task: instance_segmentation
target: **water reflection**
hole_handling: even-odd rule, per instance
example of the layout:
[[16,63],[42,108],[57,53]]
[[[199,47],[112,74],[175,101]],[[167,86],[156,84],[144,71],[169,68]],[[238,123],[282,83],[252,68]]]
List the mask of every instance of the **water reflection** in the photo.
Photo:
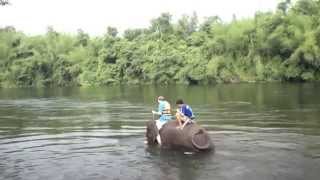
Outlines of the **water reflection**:
[[[272,84],[232,84],[202,87],[198,86],[117,86],[100,88],[80,87],[69,88],[25,89],[0,89],[0,179],[185,179],[291,179],[318,179],[320,168],[320,99],[318,95],[320,84]],[[146,121],[152,118],[150,111],[155,108],[155,97],[159,95],[164,95],[172,102],[181,97],[188,103],[192,105],[197,117],[197,122],[207,129],[216,146],[215,154],[203,155],[195,154],[189,155],[173,151],[162,151],[158,148],[147,147],[143,144]]]
[[156,146],[150,146],[145,149],[153,160],[152,161],[156,167],[158,167],[160,172],[156,176],[154,179],[168,179],[173,180],[182,179],[189,180],[198,179],[201,173],[205,172],[206,165],[213,163],[213,158],[214,152],[200,153],[186,153],[178,151],[174,151],[165,149],[160,149]]

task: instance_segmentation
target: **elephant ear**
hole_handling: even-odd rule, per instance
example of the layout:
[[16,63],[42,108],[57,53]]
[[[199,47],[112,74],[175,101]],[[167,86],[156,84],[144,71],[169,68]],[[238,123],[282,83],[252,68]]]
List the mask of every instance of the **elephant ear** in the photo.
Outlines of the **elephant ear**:
[[197,149],[201,150],[205,150],[209,148],[210,146],[210,139],[208,135],[203,129],[199,129],[199,131],[195,133],[192,137],[192,143]]

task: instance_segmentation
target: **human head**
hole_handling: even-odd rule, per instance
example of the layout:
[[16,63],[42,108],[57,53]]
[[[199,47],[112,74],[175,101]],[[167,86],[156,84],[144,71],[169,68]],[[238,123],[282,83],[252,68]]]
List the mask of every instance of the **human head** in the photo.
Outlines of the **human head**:
[[176,105],[180,108],[184,103],[185,102],[181,99],[179,99],[176,101]]
[[157,98],[158,102],[165,100],[164,96],[160,96]]

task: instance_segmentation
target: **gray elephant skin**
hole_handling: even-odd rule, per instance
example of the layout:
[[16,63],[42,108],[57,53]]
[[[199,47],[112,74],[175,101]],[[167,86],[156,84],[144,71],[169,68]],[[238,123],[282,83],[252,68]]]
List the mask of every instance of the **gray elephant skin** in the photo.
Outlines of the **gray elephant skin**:
[[214,149],[214,146],[206,130],[195,123],[191,123],[187,125],[182,129],[177,129],[177,121],[172,120],[163,125],[163,127],[158,131],[155,120],[147,121],[146,135],[147,141],[149,145],[153,145],[158,144],[156,138],[159,132],[161,139],[161,147],[169,149],[180,149],[197,152],[204,151],[210,151]]

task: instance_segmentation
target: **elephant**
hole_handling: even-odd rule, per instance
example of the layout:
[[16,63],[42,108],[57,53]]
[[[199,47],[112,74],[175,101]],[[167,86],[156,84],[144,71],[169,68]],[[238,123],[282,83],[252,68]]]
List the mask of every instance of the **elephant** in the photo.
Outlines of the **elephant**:
[[151,120],[147,122],[146,135],[148,145],[153,145],[158,144],[156,137],[159,133],[161,138],[161,147],[168,149],[181,149],[194,152],[206,151],[210,151],[214,149],[214,145],[205,129],[201,127],[196,123],[190,123],[182,129],[177,129],[178,122],[174,120],[171,120],[164,124],[159,132],[155,121],[156,120]]

